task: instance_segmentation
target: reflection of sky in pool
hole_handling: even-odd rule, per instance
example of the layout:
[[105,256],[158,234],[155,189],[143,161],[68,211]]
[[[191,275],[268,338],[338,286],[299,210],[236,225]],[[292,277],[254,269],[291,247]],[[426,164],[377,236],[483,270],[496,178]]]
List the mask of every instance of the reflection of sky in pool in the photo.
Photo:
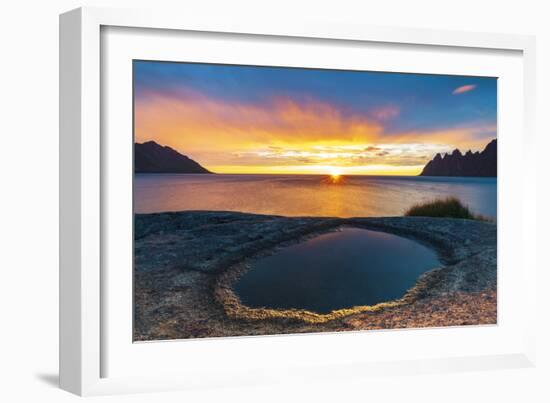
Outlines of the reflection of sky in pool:
[[414,285],[420,274],[441,265],[434,251],[416,242],[387,233],[354,228],[344,228],[340,231],[323,234],[304,242],[281,249],[269,256],[251,262],[251,269],[240,278],[235,285],[235,291],[245,305],[252,307],[265,307],[279,309],[304,309],[320,313],[326,313],[333,310],[363,305],[370,305],[399,298]]

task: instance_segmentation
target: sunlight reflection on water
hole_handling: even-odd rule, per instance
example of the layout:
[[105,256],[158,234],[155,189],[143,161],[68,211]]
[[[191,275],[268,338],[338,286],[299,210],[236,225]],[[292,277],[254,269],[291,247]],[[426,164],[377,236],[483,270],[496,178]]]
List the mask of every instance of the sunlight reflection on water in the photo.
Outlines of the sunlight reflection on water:
[[496,178],[405,177],[318,175],[217,175],[183,174],[135,174],[134,203],[136,213],[190,210],[218,210],[291,216],[331,216],[342,217],[375,216],[398,216],[415,203],[431,200],[438,197],[455,196],[471,207],[477,213],[496,218],[497,191]]

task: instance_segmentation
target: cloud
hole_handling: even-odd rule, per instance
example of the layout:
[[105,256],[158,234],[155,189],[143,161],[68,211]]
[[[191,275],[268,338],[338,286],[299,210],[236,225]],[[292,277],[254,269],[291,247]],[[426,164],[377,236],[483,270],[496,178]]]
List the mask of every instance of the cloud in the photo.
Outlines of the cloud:
[[465,151],[469,149],[476,150],[482,150],[488,142],[497,135],[497,129],[496,124],[490,124],[480,123],[478,124],[472,124],[454,127],[430,130],[418,130],[405,132],[395,133],[391,135],[391,143],[396,144],[419,143],[429,145],[447,145],[448,151],[452,151],[455,147]]
[[[196,91],[180,88],[169,93],[151,91],[135,98],[135,137],[138,142],[150,140],[172,147],[198,161],[204,166],[216,172],[252,172],[260,170],[264,172],[284,172],[303,168],[314,172],[316,167],[339,166],[352,170],[362,162],[368,165],[391,167],[406,167],[421,166],[436,153],[450,151],[457,147],[464,151],[470,148],[479,149],[485,145],[487,136],[495,137],[496,125],[484,125],[401,132],[389,132],[382,121],[373,118],[373,114],[353,114],[337,105],[311,98],[296,100],[289,97],[270,97],[259,103],[231,102],[208,96]],[[389,116],[400,112],[384,112],[380,116]]]
[[370,113],[370,114],[374,119],[382,121],[390,120],[396,117],[400,114],[400,110],[399,107],[395,106],[383,106],[373,109]]
[[313,99],[297,101],[287,97],[273,97],[257,104],[233,102],[228,102],[188,90],[182,90],[177,94],[165,94],[158,92],[151,92],[135,100],[135,131],[136,141],[154,140],[162,144],[168,145],[183,152],[204,151],[215,149],[229,151],[244,150],[260,146],[281,147],[296,144],[341,145],[357,143],[368,144],[376,141],[383,132],[383,125],[361,114],[348,115],[334,105]]
[[451,93],[454,95],[462,94],[473,90],[476,88],[476,85],[465,85],[458,87]]
[[[429,156],[438,152],[447,151],[449,147],[445,145],[417,144],[398,144],[384,143],[377,147],[379,151],[375,153],[365,150],[369,148],[364,145],[348,146],[309,146],[305,145],[300,148],[289,148],[281,147],[277,149],[266,147],[251,150],[239,155],[248,165],[278,167],[297,166],[302,164],[307,171],[308,167],[325,166],[336,166],[348,168],[363,164],[407,167],[425,164],[430,158]],[[226,160],[225,164],[238,165],[240,161]]]
[[373,152],[381,150],[380,147],[374,146],[370,145],[372,146],[365,147],[364,150],[366,151]]

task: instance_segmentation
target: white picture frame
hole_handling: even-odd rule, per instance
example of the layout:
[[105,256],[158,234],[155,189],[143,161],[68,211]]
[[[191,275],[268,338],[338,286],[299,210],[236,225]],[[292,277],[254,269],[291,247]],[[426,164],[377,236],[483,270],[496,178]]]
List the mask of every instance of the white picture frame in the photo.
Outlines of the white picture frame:
[[[294,381],[300,379],[338,379],[384,373],[392,374],[521,367],[533,366],[535,361],[535,291],[536,285],[534,183],[534,137],[535,39],[529,36],[373,27],[305,21],[299,24],[265,20],[249,21],[245,19],[215,20],[141,10],[121,10],[97,8],[82,8],[60,15],[60,384],[63,389],[81,395],[90,395]],[[522,108],[517,121],[506,123],[523,133],[508,136],[503,148],[499,145],[499,172],[511,172],[508,176],[499,177],[499,187],[504,184],[504,194],[519,211],[512,220],[499,206],[499,259],[511,259],[521,267],[517,279],[499,271],[506,286],[514,282],[525,309],[521,322],[513,320],[508,328],[499,320],[500,328],[415,330],[334,334],[199,340],[134,344],[124,329],[115,329],[116,310],[131,315],[125,304],[114,310],[106,280],[113,281],[106,271],[109,247],[104,232],[114,218],[106,213],[111,190],[109,157],[110,147],[118,147],[101,135],[110,130],[103,107],[105,94],[123,94],[124,89],[101,79],[105,72],[106,42],[102,34],[111,27],[121,30],[145,29],[160,32],[191,32],[195,35],[218,33],[218,37],[245,36],[260,40],[327,41],[335,48],[344,43],[410,46],[441,52],[466,50],[481,55],[492,52],[514,52],[510,75],[515,81],[509,83],[519,95]],[[366,333],[371,333],[368,343],[384,345],[403,342],[403,346],[425,346],[425,339],[465,340],[462,349],[436,349],[412,356],[398,349],[393,354],[370,359],[360,355],[341,361],[338,356],[349,355],[348,349],[321,357],[308,350],[325,344],[334,347],[341,343],[351,346],[359,341],[364,342]],[[513,173],[505,167],[512,152],[521,155],[522,168]],[[131,370],[141,361],[148,369],[159,356],[165,371]],[[222,349],[225,360],[242,361],[239,365],[213,365]],[[494,349],[488,349],[482,341],[476,349],[473,345],[475,340],[491,341],[495,336],[500,338]],[[499,284],[499,306],[506,307],[508,297]],[[172,34],[162,47],[169,55],[175,39]],[[280,352],[289,349],[303,353],[281,358]],[[131,276],[122,276],[120,281],[128,283],[120,287],[131,287]],[[187,357],[186,361],[165,358],[177,354]],[[129,224],[127,219],[115,223],[119,228]],[[129,363],[111,368],[117,360]],[[510,230],[501,235],[500,224]],[[246,349],[248,358],[241,360]]]

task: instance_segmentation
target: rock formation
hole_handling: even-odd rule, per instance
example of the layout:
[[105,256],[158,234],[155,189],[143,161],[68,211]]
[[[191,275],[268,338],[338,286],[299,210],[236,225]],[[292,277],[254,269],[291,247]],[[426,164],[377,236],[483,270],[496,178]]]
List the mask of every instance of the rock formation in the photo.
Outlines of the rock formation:
[[171,148],[167,146],[162,146],[153,141],[149,141],[144,143],[135,143],[134,148],[134,173],[212,173],[193,160]]
[[427,163],[420,176],[451,176],[474,177],[497,177],[497,141],[495,138],[487,145],[483,151],[474,153],[470,150],[463,155],[457,148],[450,154],[445,154],[442,158],[441,154],[437,154],[432,160]]

